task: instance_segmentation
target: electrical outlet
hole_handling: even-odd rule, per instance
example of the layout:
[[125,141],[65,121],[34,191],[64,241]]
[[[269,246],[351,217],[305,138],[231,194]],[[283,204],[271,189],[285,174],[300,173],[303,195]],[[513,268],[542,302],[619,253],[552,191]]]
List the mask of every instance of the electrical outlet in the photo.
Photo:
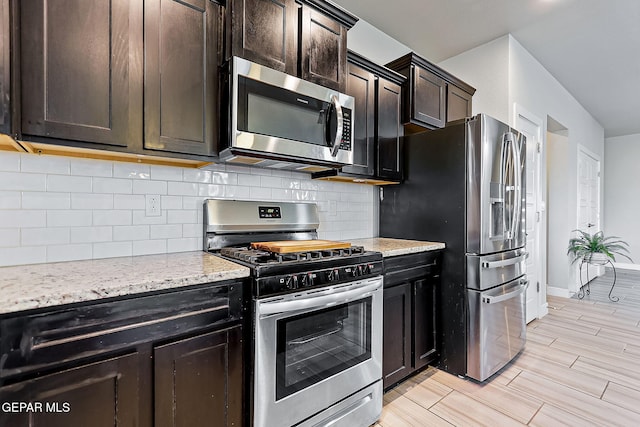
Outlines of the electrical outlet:
[[146,195],[146,211],[145,216],[161,216],[161,212],[160,197],[159,195]]

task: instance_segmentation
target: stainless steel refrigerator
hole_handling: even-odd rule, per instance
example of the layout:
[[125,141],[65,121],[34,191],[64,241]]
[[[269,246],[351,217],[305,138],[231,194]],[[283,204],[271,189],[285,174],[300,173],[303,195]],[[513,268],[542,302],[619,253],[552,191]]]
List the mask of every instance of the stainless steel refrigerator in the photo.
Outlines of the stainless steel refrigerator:
[[440,368],[453,374],[464,375],[483,381],[499,370],[517,355],[524,346],[526,338],[525,307],[527,282],[525,272],[526,250],[525,136],[507,125],[483,114],[448,124],[445,128],[404,137],[404,181],[401,185],[383,187],[380,205],[380,236],[411,239],[438,241],[446,243],[443,259],[438,305]]

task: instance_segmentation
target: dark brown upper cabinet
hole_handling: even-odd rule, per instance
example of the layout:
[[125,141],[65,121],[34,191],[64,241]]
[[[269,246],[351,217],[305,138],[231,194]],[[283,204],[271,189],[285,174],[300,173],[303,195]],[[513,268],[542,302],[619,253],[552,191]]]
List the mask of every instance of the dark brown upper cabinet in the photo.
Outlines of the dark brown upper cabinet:
[[322,0],[229,0],[226,9],[226,60],[233,56],[238,56],[259,64],[341,91],[346,88],[346,74],[347,30],[357,22],[357,18],[338,7]]
[[142,44],[143,2],[104,2],[80,0],[66,0],[63,7],[59,2],[44,2],[40,0],[24,0],[19,3],[20,47],[21,129],[24,140],[32,136],[93,143],[115,146],[140,148],[142,140],[142,92],[143,70]]
[[453,85],[447,85],[447,122],[449,122],[471,116],[472,112],[472,94],[469,93]]
[[302,30],[301,39],[301,55],[300,59],[301,69],[301,78],[343,92],[345,91],[347,70],[347,27],[329,16],[307,5],[303,5],[301,25]]
[[348,63],[346,93],[355,99],[355,109],[353,136],[353,147],[354,161],[353,165],[343,167],[341,171],[333,170],[316,173],[312,177],[344,181],[359,182],[380,185],[400,182],[402,173],[401,139],[404,133],[401,118],[401,88],[405,78],[401,75],[375,63],[350,50],[347,55]]
[[213,154],[217,143],[218,119],[218,71],[221,58],[220,39],[222,8],[209,0],[146,0],[145,5],[145,41],[144,45],[145,63],[144,94],[144,148],[156,150],[209,156]]
[[475,92],[474,88],[444,70],[412,52],[387,64],[389,68],[398,72],[408,78],[402,88],[403,96],[403,121],[406,131],[412,133],[443,127],[447,122],[469,116],[471,112],[471,98]]
[[298,75],[298,6],[294,0],[230,0],[227,2],[226,17],[227,51],[229,56],[238,56],[280,71],[293,75]]
[[9,0],[0,0],[0,133],[4,133],[8,134],[11,132],[10,99],[10,34],[9,11]]

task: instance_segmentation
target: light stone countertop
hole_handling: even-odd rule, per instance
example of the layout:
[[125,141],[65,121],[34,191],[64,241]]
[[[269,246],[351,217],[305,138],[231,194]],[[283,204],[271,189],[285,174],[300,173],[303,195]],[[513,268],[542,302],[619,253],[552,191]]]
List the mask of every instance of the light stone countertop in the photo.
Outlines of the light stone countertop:
[[350,243],[355,246],[363,246],[366,250],[382,252],[383,257],[387,257],[403,255],[428,251],[436,250],[445,248],[445,243],[411,240],[387,238],[369,238],[367,239],[363,239],[351,240]]
[[190,252],[66,262],[4,267],[0,267],[0,315],[25,310],[134,294],[233,279],[248,277],[250,272],[248,268],[202,251]]

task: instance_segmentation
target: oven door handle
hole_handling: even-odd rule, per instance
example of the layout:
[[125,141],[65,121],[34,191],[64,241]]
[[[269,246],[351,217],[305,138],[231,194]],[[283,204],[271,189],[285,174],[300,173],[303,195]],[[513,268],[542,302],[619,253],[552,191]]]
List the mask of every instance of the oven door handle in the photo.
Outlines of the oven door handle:
[[263,316],[276,314],[293,312],[302,310],[319,309],[329,307],[338,304],[350,302],[356,299],[361,299],[367,297],[373,292],[381,287],[381,281],[376,279],[374,283],[369,284],[345,291],[316,296],[312,296],[304,298],[286,301],[261,302],[258,311],[258,315]]

